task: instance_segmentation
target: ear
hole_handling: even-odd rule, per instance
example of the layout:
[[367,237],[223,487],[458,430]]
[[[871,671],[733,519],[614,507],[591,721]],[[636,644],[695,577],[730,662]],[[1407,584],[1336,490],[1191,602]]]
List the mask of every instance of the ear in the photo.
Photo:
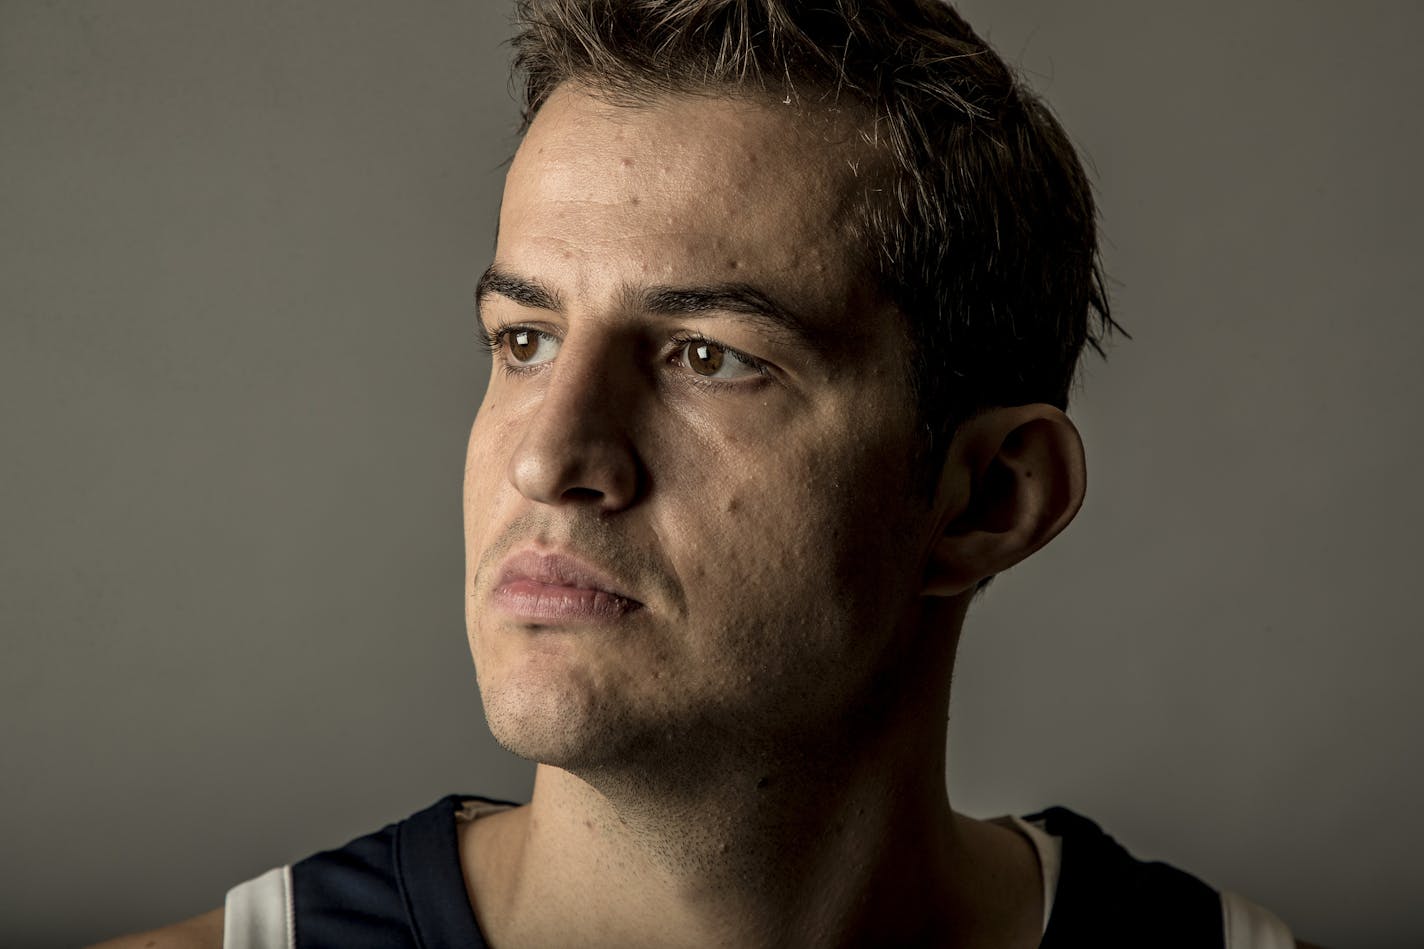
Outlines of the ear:
[[1061,410],[1046,403],[990,409],[964,423],[954,435],[935,495],[936,529],[925,570],[922,596],[952,597],[973,589],[979,580],[1007,569],[1041,548],[1066,527],[1082,506],[1086,484],[1085,456],[1079,431]]

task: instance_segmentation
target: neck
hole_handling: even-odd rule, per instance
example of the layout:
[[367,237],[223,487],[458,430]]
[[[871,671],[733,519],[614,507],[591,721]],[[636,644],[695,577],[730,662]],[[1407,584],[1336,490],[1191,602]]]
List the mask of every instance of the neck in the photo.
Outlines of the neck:
[[667,944],[667,933],[676,933],[690,945],[807,945],[866,944],[856,933],[876,932],[875,941],[885,941],[887,922],[922,932],[932,921],[915,919],[915,908],[938,905],[962,842],[940,778],[934,785],[891,787],[864,772],[829,768],[814,775],[787,770],[733,775],[693,799],[647,799],[631,794],[612,796],[568,772],[542,767],[537,775],[523,850],[529,897],[540,891],[579,894],[579,905],[607,907],[624,914],[620,944],[636,945],[643,930],[647,944]]
[[970,933],[983,930],[987,881],[1005,878],[1002,851],[986,839],[985,826],[953,813],[944,789],[942,758],[933,756],[934,765],[914,773],[884,758],[832,762],[821,768],[754,769],[726,774],[723,781],[675,798],[645,795],[620,785],[615,792],[566,771],[540,766],[530,806],[511,813],[507,868],[496,877],[512,881],[509,890],[482,900],[485,911],[508,923],[508,945],[568,944],[566,935],[590,924],[590,907],[599,916],[597,945],[841,946],[880,944],[968,945]]
[[569,944],[569,932],[587,933],[588,944],[630,946],[847,946],[872,944],[1017,945],[1029,919],[1033,946],[1037,944],[1037,906],[1022,906],[1037,895],[1037,871],[1030,847],[1013,833],[953,813],[945,789],[945,694],[901,695],[889,720],[823,730],[836,740],[752,752],[696,747],[695,760],[573,773],[541,764],[530,805],[508,813],[489,850],[503,866],[478,875],[473,898],[490,939],[506,946]]

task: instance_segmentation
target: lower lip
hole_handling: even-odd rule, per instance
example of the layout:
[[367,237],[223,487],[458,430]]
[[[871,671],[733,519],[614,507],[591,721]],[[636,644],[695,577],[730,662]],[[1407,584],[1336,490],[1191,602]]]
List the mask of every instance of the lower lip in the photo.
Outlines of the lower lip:
[[504,583],[493,591],[493,602],[503,611],[519,619],[533,622],[544,621],[610,621],[620,619],[640,607],[639,603],[602,590],[584,589],[545,583],[528,579],[522,579]]

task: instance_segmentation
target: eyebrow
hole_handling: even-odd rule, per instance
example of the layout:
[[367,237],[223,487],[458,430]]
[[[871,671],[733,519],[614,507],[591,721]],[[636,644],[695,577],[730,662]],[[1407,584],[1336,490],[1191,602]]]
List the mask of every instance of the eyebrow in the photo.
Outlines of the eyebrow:
[[525,306],[554,311],[561,309],[561,304],[557,295],[539,283],[510,273],[492,264],[483,274],[477,284],[476,293],[476,303],[480,305],[489,295],[498,295]]
[[[753,285],[742,282],[726,282],[704,285],[680,286],[656,286],[626,289],[621,298],[634,310],[663,315],[698,316],[713,313],[730,313],[743,317],[771,332],[804,344],[813,344],[820,335],[809,322]],[[557,312],[563,308],[559,294],[535,280],[514,274],[496,265],[490,265],[478,283],[476,293],[477,305],[490,295],[499,295],[524,306]]]

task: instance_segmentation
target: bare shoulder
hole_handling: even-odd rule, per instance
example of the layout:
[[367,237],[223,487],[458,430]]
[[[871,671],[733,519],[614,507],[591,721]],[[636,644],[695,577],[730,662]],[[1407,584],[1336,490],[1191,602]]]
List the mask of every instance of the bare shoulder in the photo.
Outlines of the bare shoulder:
[[88,949],[222,949],[224,933],[224,908],[219,908],[172,925],[149,931],[120,937],[93,945]]

